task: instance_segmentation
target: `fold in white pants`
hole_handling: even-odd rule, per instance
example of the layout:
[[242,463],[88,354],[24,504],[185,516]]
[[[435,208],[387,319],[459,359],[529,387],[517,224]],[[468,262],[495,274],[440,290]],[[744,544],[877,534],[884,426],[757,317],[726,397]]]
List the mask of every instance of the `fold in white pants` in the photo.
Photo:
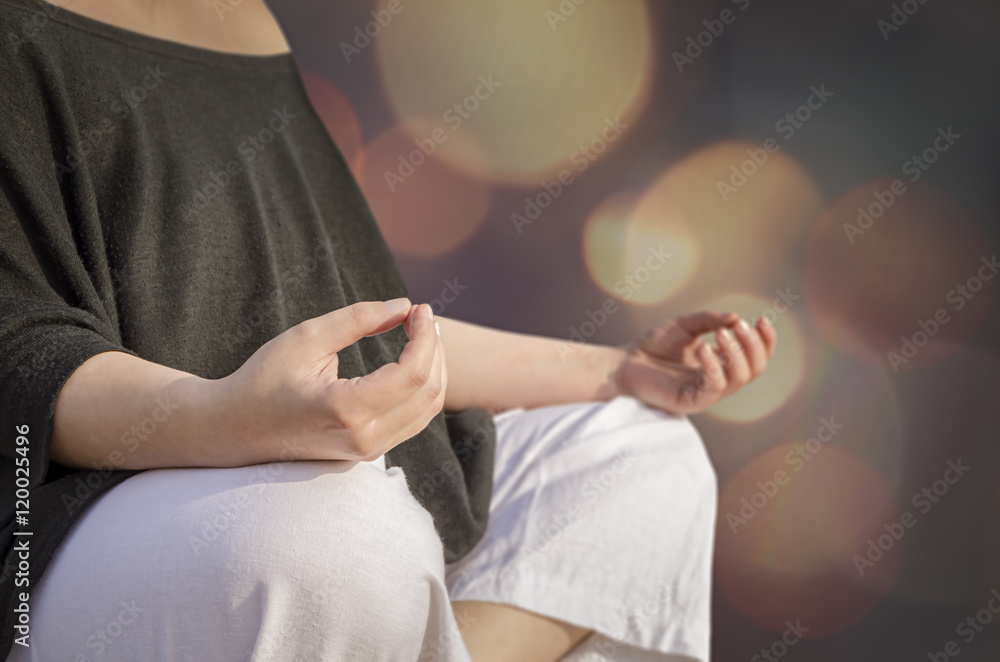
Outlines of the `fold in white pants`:
[[478,600],[510,604],[596,631],[564,660],[665,661],[709,658],[710,583],[717,480],[698,435],[687,419],[664,415],[624,396],[608,403],[583,403],[506,412],[497,417],[498,446],[490,520],[485,537],[467,557],[446,567],[431,517],[412,496],[400,468],[385,469],[384,462],[290,462],[231,469],[173,469],[145,471],[112,489],[79,519],[32,594],[31,648],[13,647],[11,661],[193,661],[468,660],[459,629],[476,625],[453,613],[450,600]]

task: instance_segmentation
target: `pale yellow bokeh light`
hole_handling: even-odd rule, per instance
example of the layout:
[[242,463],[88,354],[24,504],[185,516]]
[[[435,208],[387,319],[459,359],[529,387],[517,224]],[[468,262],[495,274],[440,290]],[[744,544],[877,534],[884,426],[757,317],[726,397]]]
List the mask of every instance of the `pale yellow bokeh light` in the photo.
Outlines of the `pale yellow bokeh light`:
[[[492,3],[439,0],[433,3],[405,3],[374,41],[385,95],[399,119],[436,118],[449,136],[469,132],[486,151],[466,150],[461,140],[445,140],[440,146],[440,157],[475,175],[508,183],[536,186],[565,168],[575,173],[595,160],[580,153],[574,165],[571,160],[575,152],[595,140],[606,140],[605,154],[622,142],[625,131],[611,132],[605,122],[631,124],[638,116],[647,101],[652,69],[652,39],[647,8],[643,0],[588,0],[585,4],[562,3],[573,8],[562,20],[554,19],[550,11],[560,16],[559,3],[548,0],[514,0]],[[385,11],[389,0],[376,0],[375,11]]]
[[[823,197],[812,179],[800,165],[781,150],[769,154],[761,145],[743,142],[725,141],[697,150],[668,169],[648,187],[637,204],[635,214],[640,218],[654,219],[668,210],[691,229],[701,246],[702,257],[696,278],[700,296],[710,292],[723,293],[738,283],[745,287],[767,285],[784,266],[779,258],[797,249],[824,205]],[[728,188],[733,180],[741,185],[733,191]],[[758,166],[752,157],[764,162]]]
[[587,222],[583,235],[583,245],[585,261],[592,279],[602,290],[629,303],[647,305],[660,303],[675,293],[687,283],[697,266],[699,255],[697,242],[689,230],[667,210],[653,218],[639,219],[631,215],[633,198],[626,194],[620,194],[605,201],[593,212]]
[[801,333],[796,322],[788,311],[783,313],[775,309],[772,302],[750,294],[739,293],[725,296],[709,302],[700,308],[722,311],[734,311],[753,324],[759,316],[766,315],[776,329],[778,341],[775,352],[763,374],[735,394],[723,399],[708,409],[706,413],[721,419],[737,422],[754,421],[770,414],[782,406],[801,384],[805,369],[805,349]]

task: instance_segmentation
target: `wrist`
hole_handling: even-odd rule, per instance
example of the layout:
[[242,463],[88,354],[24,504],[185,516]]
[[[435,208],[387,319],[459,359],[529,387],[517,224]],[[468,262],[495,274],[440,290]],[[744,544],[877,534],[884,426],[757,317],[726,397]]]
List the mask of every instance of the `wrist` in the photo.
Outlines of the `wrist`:
[[189,422],[191,440],[198,445],[193,451],[198,458],[200,466],[213,467],[229,467],[244,466],[265,461],[262,457],[255,457],[251,434],[252,421],[248,412],[240,412],[238,404],[232,396],[232,378],[210,379],[195,377],[186,384],[186,402],[190,403],[192,412]]
[[623,386],[621,377],[630,352],[630,346],[594,346],[594,355],[591,362],[595,386],[595,400],[607,401],[619,396],[627,394]]

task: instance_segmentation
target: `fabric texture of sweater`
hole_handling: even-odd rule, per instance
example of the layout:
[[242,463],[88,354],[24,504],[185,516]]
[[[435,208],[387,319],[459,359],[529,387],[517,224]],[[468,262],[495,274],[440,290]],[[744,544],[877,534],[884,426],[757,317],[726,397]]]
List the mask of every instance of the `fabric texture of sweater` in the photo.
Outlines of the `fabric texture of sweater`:
[[[114,470],[106,462],[84,471],[49,461],[54,405],[62,385],[78,366],[96,354],[116,350],[212,380],[232,373],[264,343],[295,324],[358,301],[385,300],[407,295],[403,280],[348,167],[308,100],[292,55],[252,56],[205,50],[120,29],[36,0],[0,0],[0,507],[0,543],[2,547],[0,659],[5,657],[18,633],[20,593],[30,591],[81,513],[106,491],[138,472]],[[495,431],[491,417],[479,408],[438,414],[421,433],[386,453],[387,466],[402,466],[413,494],[432,514],[449,563],[463,557],[484,534],[491,496]],[[338,353],[342,378],[362,375],[398,358],[407,337],[401,327],[360,341]],[[115,432],[117,452],[125,457],[171,416],[173,402],[154,400],[129,429]]]

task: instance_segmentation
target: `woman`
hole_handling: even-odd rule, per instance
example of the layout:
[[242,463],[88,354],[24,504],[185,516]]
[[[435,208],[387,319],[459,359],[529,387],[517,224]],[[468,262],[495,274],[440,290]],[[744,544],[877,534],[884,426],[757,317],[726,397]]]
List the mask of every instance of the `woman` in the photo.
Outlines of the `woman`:
[[[682,414],[700,411],[760,375],[774,349],[774,329],[762,318],[753,327],[733,314],[702,312],[669,320],[627,347],[578,346],[568,353],[556,340],[493,330],[431,315],[429,305],[413,305],[350,172],[309,104],[281,31],[263,2],[244,0],[222,19],[202,0],[73,0],[71,10],[29,0],[1,0],[0,137],[0,324],[4,486],[4,497],[4,653],[12,660],[335,660],[340,659],[551,660],[599,654],[622,659],[707,658],[715,480],[699,437]],[[714,331],[716,346],[698,339]]]

